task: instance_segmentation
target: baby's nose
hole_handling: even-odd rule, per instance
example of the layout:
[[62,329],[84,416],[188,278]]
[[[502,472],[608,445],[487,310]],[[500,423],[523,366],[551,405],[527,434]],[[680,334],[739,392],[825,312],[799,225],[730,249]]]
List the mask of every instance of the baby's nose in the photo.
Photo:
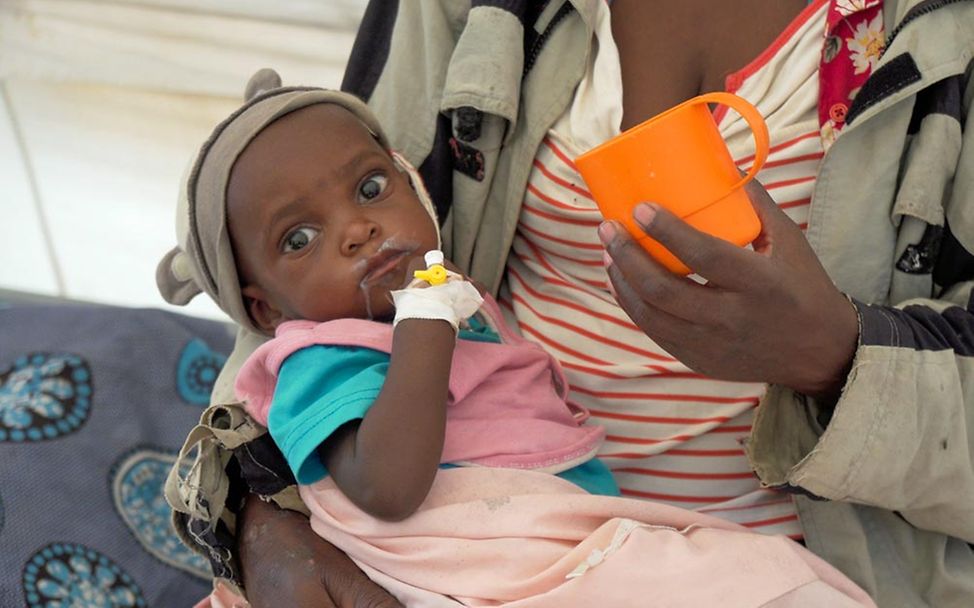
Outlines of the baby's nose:
[[365,220],[352,221],[346,231],[346,236],[342,245],[343,252],[346,254],[354,254],[359,248],[375,238],[379,235],[380,229],[379,225],[373,222]]

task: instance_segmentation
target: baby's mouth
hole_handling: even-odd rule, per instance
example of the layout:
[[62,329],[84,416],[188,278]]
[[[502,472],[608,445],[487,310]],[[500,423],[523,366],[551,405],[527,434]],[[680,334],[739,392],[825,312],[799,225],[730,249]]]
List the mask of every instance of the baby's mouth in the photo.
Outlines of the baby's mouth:
[[413,253],[414,249],[391,244],[387,240],[376,253],[366,260],[365,270],[361,282],[363,286],[378,283],[395,271],[408,256]]
[[[419,244],[403,243],[394,238],[389,238],[381,244],[374,254],[360,263],[364,266],[362,277],[359,286],[363,294],[368,319],[374,320],[372,302],[372,292],[374,287],[381,285],[380,289],[384,291],[386,287],[397,288],[399,284],[389,285],[390,280],[399,280],[395,270],[419,248]],[[386,292],[383,297],[391,302],[391,296]]]

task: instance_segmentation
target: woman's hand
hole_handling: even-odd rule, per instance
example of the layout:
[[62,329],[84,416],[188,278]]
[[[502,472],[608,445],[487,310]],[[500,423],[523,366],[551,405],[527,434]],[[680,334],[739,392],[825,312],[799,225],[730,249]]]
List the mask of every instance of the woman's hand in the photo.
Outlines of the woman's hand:
[[282,509],[255,496],[249,496],[243,510],[238,530],[238,542],[240,562],[248,599],[254,608],[302,607],[315,608],[393,608],[402,606],[390,594],[370,580],[345,554],[318,536],[310,527],[308,518],[299,513]]
[[670,272],[652,259],[619,223],[605,222],[598,231],[606,247],[608,271],[618,301],[638,326],[668,352],[695,371],[720,379],[777,383],[812,396],[836,395],[842,388],[858,341],[857,311],[831,281],[798,227],[781,211],[761,185],[754,181],[745,186],[762,224],[762,231],[753,244],[753,252],[700,232],[656,205],[640,204],[633,216],[647,234],[661,243],[708,283],[704,285]]

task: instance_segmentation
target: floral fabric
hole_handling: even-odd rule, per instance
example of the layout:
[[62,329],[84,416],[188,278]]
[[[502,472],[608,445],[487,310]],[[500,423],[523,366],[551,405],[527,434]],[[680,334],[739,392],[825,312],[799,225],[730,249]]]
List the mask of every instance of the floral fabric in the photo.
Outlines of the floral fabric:
[[829,5],[819,76],[820,82],[819,119],[823,144],[826,150],[834,143],[844,126],[847,113],[856,95],[875,67],[885,47],[882,0],[832,0]]

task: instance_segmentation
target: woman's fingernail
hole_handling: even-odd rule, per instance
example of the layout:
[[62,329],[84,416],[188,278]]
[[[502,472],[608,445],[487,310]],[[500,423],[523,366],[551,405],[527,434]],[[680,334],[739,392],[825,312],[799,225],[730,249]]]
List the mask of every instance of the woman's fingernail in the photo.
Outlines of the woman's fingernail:
[[598,228],[599,237],[603,244],[607,244],[613,240],[616,235],[616,228],[612,221],[603,221]]
[[656,214],[656,210],[653,206],[643,203],[636,206],[634,210],[633,215],[637,222],[644,227],[648,227],[652,222]]
[[613,261],[608,251],[603,251],[603,263],[606,268],[607,268],[612,265]]

